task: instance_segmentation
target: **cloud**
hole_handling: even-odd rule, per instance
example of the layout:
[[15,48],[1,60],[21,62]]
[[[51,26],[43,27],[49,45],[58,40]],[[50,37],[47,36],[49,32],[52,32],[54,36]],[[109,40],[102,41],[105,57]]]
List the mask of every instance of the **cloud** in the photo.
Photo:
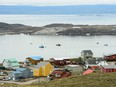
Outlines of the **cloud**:
[[0,0],[0,4],[2,5],[6,4],[7,5],[39,5],[37,6],[44,5],[76,5],[91,4],[116,4],[116,0]]

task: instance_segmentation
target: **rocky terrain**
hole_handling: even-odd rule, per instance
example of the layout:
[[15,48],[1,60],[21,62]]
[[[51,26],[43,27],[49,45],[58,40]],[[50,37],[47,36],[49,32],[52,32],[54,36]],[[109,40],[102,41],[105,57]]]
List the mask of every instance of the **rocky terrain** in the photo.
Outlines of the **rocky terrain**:
[[9,34],[18,34],[22,33],[27,34],[31,34],[37,31],[43,29],[40,27],[33,27],[20,24],[11,24],[0,22],[0,35]]
[[0,35],[9,34],[19,34],[21,33],[35,35],[116,35],[116,25],[81,25],[65,24],[52,24],[46,25],[42,27],[36,27],[28,26],[20,24],[9,24],[0,22]]

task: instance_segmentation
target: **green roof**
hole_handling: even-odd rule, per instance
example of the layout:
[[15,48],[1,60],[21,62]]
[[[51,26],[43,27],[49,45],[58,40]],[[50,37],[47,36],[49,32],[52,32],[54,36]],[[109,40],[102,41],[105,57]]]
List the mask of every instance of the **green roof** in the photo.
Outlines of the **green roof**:
[[10,61],[8,60],[13,61],[18,61],[14,58],[8,58],[4,60]]
[[15,58],[9,58],[5,60],[8,61],[12,64],[11,65],[15,67],[15,66],[19,66],[19,64]]
[[18,62],[16,63],[11,63],[11,65],[15,67],[15,66],[19,66]]

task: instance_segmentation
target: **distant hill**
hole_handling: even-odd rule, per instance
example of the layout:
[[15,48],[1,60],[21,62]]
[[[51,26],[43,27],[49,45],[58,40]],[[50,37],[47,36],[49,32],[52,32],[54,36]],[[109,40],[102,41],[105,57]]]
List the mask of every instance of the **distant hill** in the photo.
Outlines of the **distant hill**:
[[39,14],[43,15],[54,14],[52,15],[60,14],[69,15],[73,14],[71,15],[80,14],[116,14],[116,5],[82,5],[66,6],[19,6],[13,5],[15,6],[9,5],[0,5],[0,14]]
[[81,25],[65,24],[61,23],[57,24],[51,24],[44,26],[40,27],[36,27],[28,26],[20,24],[11,24],[0,22],[0,35],[9,34],[18,34],[22,33],[26,34],[39,35],[74,35],[72,36],[77,35],[116,35],[116,25]]
[[29,34],[33,33],[42,29],[43,28],[37,27],[33,27],[20,24],[11,24],[0,22],[0,35],[9,34],[18,34],[22,33]]
[[116,25],[77,25],[69,24],[65,24],[61,23],[63,24],[52,24],[44,26],[43,25],[43,29],[38,31],[32,34],[41,35],[39,34],[46,35],[116,35]]

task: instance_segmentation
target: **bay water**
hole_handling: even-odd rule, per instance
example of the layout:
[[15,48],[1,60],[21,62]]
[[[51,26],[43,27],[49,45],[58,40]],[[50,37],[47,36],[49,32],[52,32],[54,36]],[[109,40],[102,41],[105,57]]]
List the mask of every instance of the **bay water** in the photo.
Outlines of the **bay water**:
[[[95,57],[103,57],[105,55],[112,54],[116,53],[116,36],[59,36],[35,35],[3,35],[1,36],[0,37],[0,62],[1,62],[6,58],[15,58],[19,61],[24,61],[25,59],[26,58],[30,56],[43,56],[47,61],[50,58],[56,57],[57,58],[63,57],[76,58],[81,56],[81,51],[84,50],[92,50],[93,53]],[[43,48],[39,48],[42,44],[45,47]],[[56,46],[56,44],[61,44],[61,46]],[[107,44],[107,46],[104,45]]]
[[[1,62],[6,58],[15,58],[19,61],[24,61],[25,59],[26,58],[30,56],[37,56],[35,55],[43,56],[45,60],[53,57],[77,57],[81,56],[81,51],[84,50],[92,50],[92,53],[93,51],[95,57],[102,57],[105,55],[116,53],[116,36],[103,35],[101,36],[60,36],[34,35],[1,35],[0,38],[0,62]],[[99,25],[112,25],[116,24],[116,17],[115,13],[114,15],[91,15],[15,15],[11,14],[13,15],[0,15],[0,22],[4,22],[12,24],[15,23],[28,25],[33,26],[42,26],[53,23],[63,23],[80,24]],[[40,45],[42,45],[46,48],[39,48]],[[61,44],[61,46],[56,46],[56,44]],[[107,46],[104,45],[107,44]]]
[[100,15],[0,15],[0,22],[13,23],[17,23],[33,26],[43,26],[48,24],[57,23],[63,23],[76,24],[80,24],[84,25],[82,24],[86,25],[84,24],[95,25],[111,25],[116,24],[116,14],[111,14],[107,15],[109,14],[105,15],[106,14],[102,15],[104,14]]

